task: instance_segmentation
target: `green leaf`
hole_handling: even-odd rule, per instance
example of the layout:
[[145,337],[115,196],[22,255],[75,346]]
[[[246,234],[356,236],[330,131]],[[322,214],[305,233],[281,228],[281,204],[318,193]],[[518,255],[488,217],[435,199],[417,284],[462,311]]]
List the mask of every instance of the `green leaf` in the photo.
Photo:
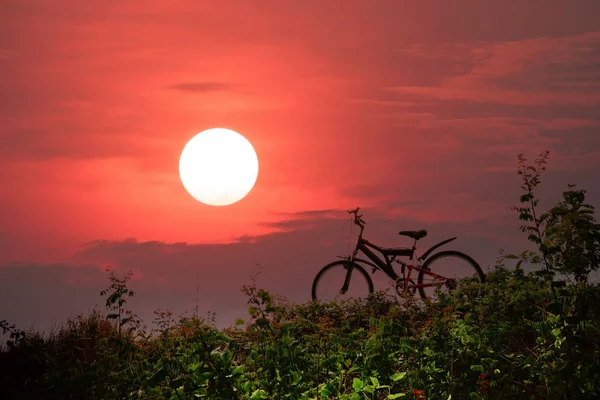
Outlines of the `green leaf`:
[[471,365],[470,368],[473,371],[480,372],[484,372],[484,369],[482,365]]
[[349,375],[360,370],[361,369],[357,366],[352,366],[347,372],[348,376]]
[[391,379],[395,382],[401,379],[402,379],[406,376],[407,372],[401,372],[393,374],[390,378]]
[[404,393],[398,393],[396,394],[389,394],[387,397],[387,399],[396,399],[402,397],[406,396],[405,395]]
[[247,381],[241,386],[241,390],[244,394],[248,394],[249,390],[251,386],[251,381]]
[[250,400],[256,400],[263,399],[267,399],[268,397],[267,393],[262,389],[259,389],[255,390],[250,398]]
[[556,328],[551,331],[551,334],[556,337],[558,337],[561,333],[562,332],[560,328]]
[[235,376],[240,375],[243,373],[244,367],[243,365],[239,365],[232,370],[231,375],[228,376],[231,377]]
[[362,389],[364,385],[364,384],[360,379],[356,378],[353,379],[353,384],[352,386],[355,391],[358,391]]
[[238,326],[242,325],[246,322],[243,319],[239,318],[235,321],[235,325]]
[[295,385],[300,381],[300,378],[299,374],[295,371],[291,371],[292,379],[293,379],[292,384]]
[[320,393],[323,397],[327,397],[331,396],[334,392],[335,389],[331,383],[327,383],[327,384],[323,386],[320,392]]

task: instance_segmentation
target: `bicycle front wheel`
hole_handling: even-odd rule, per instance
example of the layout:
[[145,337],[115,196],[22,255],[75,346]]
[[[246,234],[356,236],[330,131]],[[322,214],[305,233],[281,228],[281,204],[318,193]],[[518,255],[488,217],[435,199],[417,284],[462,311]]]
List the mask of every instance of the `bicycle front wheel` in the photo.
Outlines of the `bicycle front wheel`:
[[418,287],[419,293],[422,299],[435,299],[438,297],[437,290],[447,294],[453,291],[462,280],[474,281],[480,283],[485,283],[485,275],[481,268],[475,260],[466,254],[456,251],[444,251],[436,254],[427,259],[422,268],[427,271],[420,271],[417,280],[418,285],[427,285]]
[[[347,260],[340,260],[331,263],[322,268],[315,277],[312,287],[312,299],[317,301],[326,302],[337,301],[341,300],[365,298],[374,291],[373,283],[366,270],[360,265],[355,262],[353,263]],[[351,274],[348,288],[345,293],[341,293],[348,271],[351,266]]]

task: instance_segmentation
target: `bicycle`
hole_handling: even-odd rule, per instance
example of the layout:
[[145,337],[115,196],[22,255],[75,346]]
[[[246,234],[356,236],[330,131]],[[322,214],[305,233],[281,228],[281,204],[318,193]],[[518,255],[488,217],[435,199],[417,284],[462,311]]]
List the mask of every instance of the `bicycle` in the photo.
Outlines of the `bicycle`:
[[[433,272],[432,266],[435,262],[444,258],[453,257],[466,261],[471,278],[474,274],[479,283],[485,283],[485,276],[479,264],[471,257],[463,253],[452,250],[441,251],[429,257],[432,252],[442,246],[456,239],[455,237],[444,240],[432,246],[417,259],[417,266],[395,259],[399,257],[409,257],[412,262],[416,254],[416,247],[417,241],[427,236],[427,230],[409,231],[400,231],[399,235],[415,239],[412,248],[383,248],[372,243],[363,237],[363,233],[366,223],[358,213],[359,207],[354,210],[347,210],[348,214],[354,214],[353,223],[361,228],[355,248],[351,256],[339,256],[340,260],[332,262],[323,267],[317,274],[312,285],[312,299],[318,301],[317,290],[325,274],[340,266],[345,270],[343,283],[338,292],[343,295],[348,292],[352,274],[355,269],[365,278],[368,291],[367,295],[374,292],[373,282],[364,265],[371,268],[373,274],[379,269],[396,283],[396,291],[400,296],[402,292],[414,296],[417,289],[422,300],[428,299],[424,289],[430,287],[447,288],[449,292],[457,288],[458,279],[446,277],[441,275],[444,270]],[[401,276],[396,273],[392,265],[393,262],[399,263],[401,267]],[[413,270],[418,271],[417,283],[410,277]],[[368,257],[369,261],[357,257],[359,250]],[[425,277],[434,278],[432,283],[423,283]],[[384,261],[371,250],[375,250],[383,255]],[[335,286],[339,288],[339,281]],[[448,271],[447,275],[453,271]]]

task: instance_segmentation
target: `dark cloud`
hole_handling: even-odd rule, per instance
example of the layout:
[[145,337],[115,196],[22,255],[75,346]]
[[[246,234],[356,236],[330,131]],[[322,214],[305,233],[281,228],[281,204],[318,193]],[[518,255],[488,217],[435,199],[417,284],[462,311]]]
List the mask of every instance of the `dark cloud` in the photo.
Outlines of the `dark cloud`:
[[75,160],[89,160],[111,158],[136,158],[148,152],[148,146],[130,135],[117,135],[113,132],[109,133],[100,131],[96,128],[92,129],[82,127],[80,131],[74,127],[65,127],[59,136],[54,135],[54,129],[19,129],[0,136],[0,154],[6,160],[12,159],[20,161],[27,160],[45,161],[59,158]]
[[[600,44],[600,33],[598,31],[579,35],[555,38],[545,37],[516,41],[472,42],[467,46],[454,46],[449,54],[454,55],[459,68],[454,68],[454,76],[448,77],[438,84],[425,86],[416,84],[399,85],[390,89],[402,95],[406,102],[406,96],[428,100],[432,99],[449,100],[461,99],[476,103],[515,104],[526,106],[542,104],[597,104],[600,100],[598,92],[582,91],[579,86],[573,85],[569,88],[565,83],[577,81],[582,82],[594,82],[599,64]],[[406,53],[431,64],[435,59],[425,57],[429,52],[436,51],[435,47],[427,47],[410,50]]]
[[180,83],[170,86],[171,89],[188,92],[204,92],[227,91],[233,91],[233,86],[229,84],[220,82],[187,82],[185,83]]
[[23,329],[33,328],[43,330],[49,330],[53,325],[63,323],[68,316],[73,316],[79,313],[87,313],[97,305],[102,305],[102,300],[98,295],[101,288],[108,281],[99,268],[88,266],[78,266],[61,263],[49,264],[19,263],[15,262],[0,266],[0,319],[5,319]]
[[561,155],[578,156],[589,154],[597,154],[600,158],[600,120],[596,126],[584,127],[571,127],[567,129],[540,128],[539,132],[541,136],[551,138],[556,140],[551,146],[554,151]]
[[273,216],[283,217],[283,220],[261,223],[262,226],[284,230],[307,229],[311,228],[316,220],[322,221],[326,219],[336,219],[343,218],[346,213],[344,210],[336,210],[331,209],[327,210],[314,210],[289,213],[274,213]]
[[[247,298],[240,291],[241,285],[250,284],[250,276],[259,264],[262,269],[258,285],[298,303],[310,300],[311,281],[320,268],[340,255],[348,253],[349,222],[343,218],[322,218],[314,216],[310,229],[304,229],[305,218],[286,221],[290,231],[254,237],[251,243],[240,241],[228,244],[202,245],[153,241],[143,242],[132,239],[121,241],[101,240],[87,243],[65,263],[48,265],[21,263],[12,263],[0,267],[0,301],[3,317],[23,328],[35,321],[35,326],[44,329],[49,327],[52,319],[61,323],[66,315],[87,311],[97,305],[102,309],[104,301],[98,293],[110,284],[103,267],[111,266],[120,274],[132,270],[133,278],[129,285],[137,294],[130,302],[132,308],[150,324],[153,310],[169,308],[177,314],[194,310],[197,285],[199,289],[199,312],[215,311],[220,325],[227,326],[237,318],[247,316]],[[508,244],[497,241],[498,230],[514,229],[516,226],[500,226],[489,221],[479,220],[463,223],[429,223],[417,222],[408,216],[390,218],[365,208],[365,215],[368,225],[365,236],[382,245],[397,246],[406,245],[405,240],[397,235],[399,229],[423,228],[430,230],[430,235],[423,241],[422,250],[444,238],[458,235],[461,239],[451,247],[468,252],[478,259],[483,266],[493,263],[499,246]],[[378,288],[384,288],[387,282],[381,273],[374,276]],[[495,235],[485,235],[486,231],[493,231]]]

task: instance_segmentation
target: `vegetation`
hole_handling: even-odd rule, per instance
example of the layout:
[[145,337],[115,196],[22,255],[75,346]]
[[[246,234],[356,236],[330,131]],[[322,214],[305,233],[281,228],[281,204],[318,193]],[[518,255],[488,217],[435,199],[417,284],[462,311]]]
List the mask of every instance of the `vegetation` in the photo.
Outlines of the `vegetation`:
[[[600,226],[594,222],[593,208],[585,203],[585,191],[570,186],[556,206],[540,214],[535,194],[549,153],[545,152],[531,165],[520,155],[518,172],[524,182],[520,205],[514,208],[524,224],[521,228],[538,250],[500,256],[495,266],[488,272],[481,292],[474,284],[465,282],[452,294],[441,296],[439,302],[418,305],[379,292],[364,300],[339,304],[308,303],[298,306],[257,287],[255,279],[242,289],[249,299],[249,318],[221,331],[214,327],[214,319],[181,316],[176,322],[171,313],[156,311],[155,329],[147,333],[136,316],[126,308],[126,298],[134,295],[127,287],[128,276],[121,278],[109,270],[110,286],[100,294],[106,296],[107,317],[97,311],[87,316],[80,315],[49,336],[22,331],[2,320],[0,328],[11,335],[0,353],[0,399],[294,399],[595,399],[600,398],[600,287],[588,278],[600,265]],[[540,264],[538,271],[525,272],[523,263]],[[514,267],[503,264],[508,260],[517,260]]]

